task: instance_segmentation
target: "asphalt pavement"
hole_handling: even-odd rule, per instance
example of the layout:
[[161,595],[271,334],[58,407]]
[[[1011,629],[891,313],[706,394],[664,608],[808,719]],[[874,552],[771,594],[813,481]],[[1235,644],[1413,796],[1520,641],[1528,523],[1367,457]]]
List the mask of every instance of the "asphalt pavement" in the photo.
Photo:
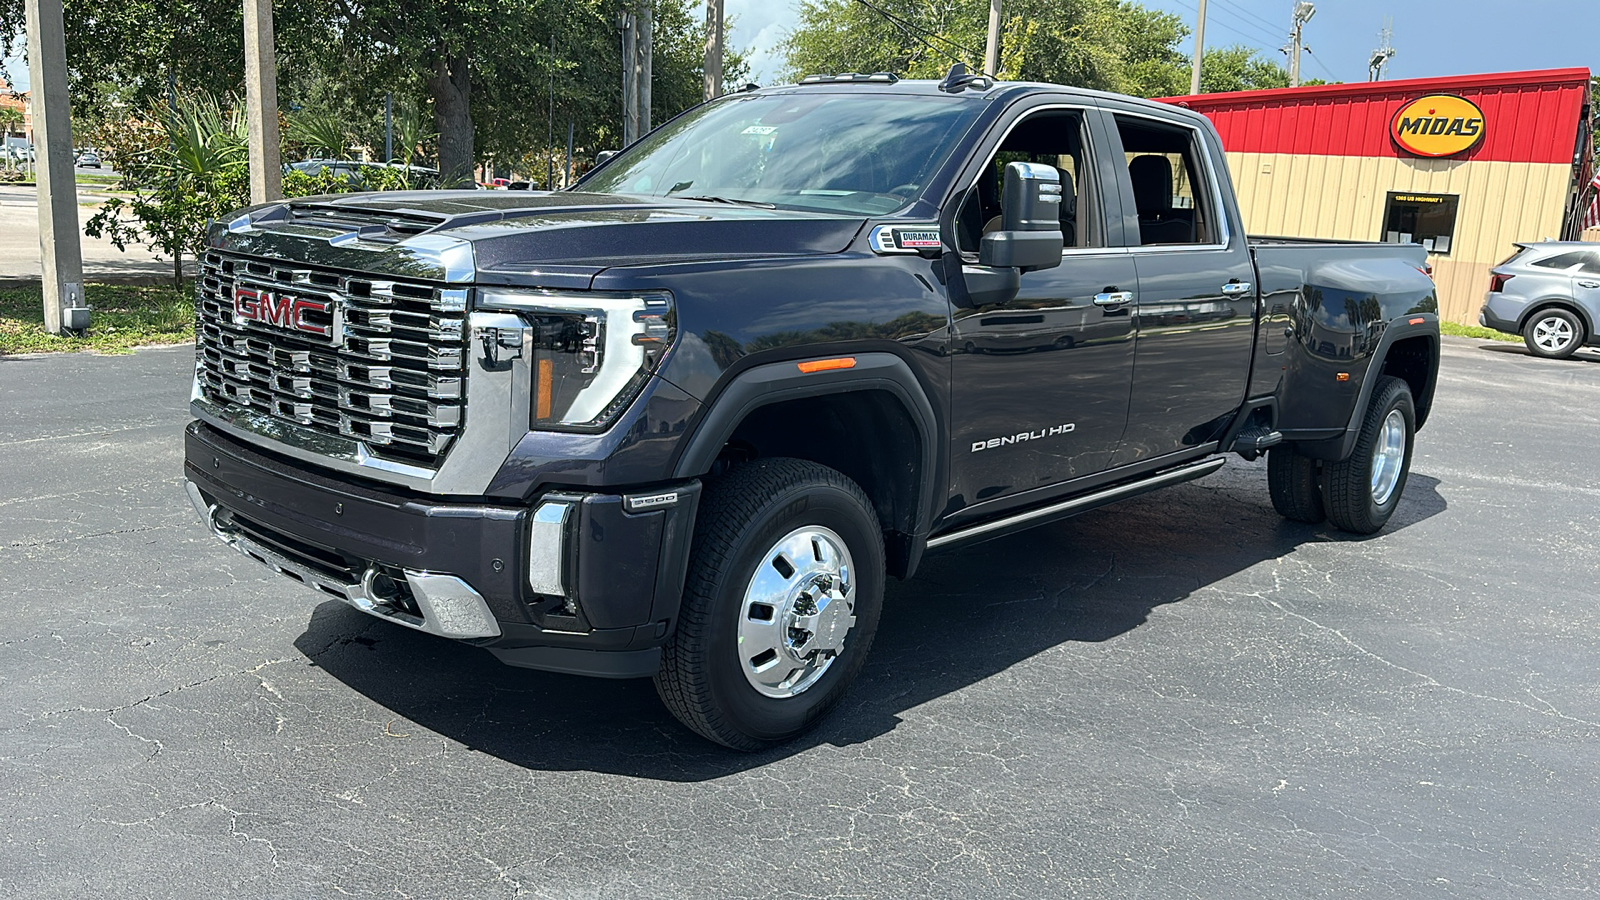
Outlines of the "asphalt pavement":
[[[120,250],[108,239],[90,237],[81,233],[82,226],[108,197],[93,185],[78,185],[80,240],[85,278],[92,281],[148,283],[171,278],[172,258],[150,251],[140,243]],[[29,281],[37,282],[41,275],[37,190],[34,186],[0,185],[0,285]],[[79,174],[116,174],[79,168]]]
[[716,749],[675,724],[645,681],[594,681],[502,667],[485,652],[378,621],[268,573],[214,541],[197,522],[178,480],[192,349],[0,359],[0,898],[647,897],[1133,898],[1576,897],[1600,892],[1600,686],[1596,577],[1600,572],[1600,353],[1558,363],[1527,357],[1518,346],[1448,339],[1438,402],[1395,521],[1370,540],[1280,520],[1267,501],[1264,464],[1235,461],[1209,478],[1026,533],[930,558],[914,581],[892,585],[876,647],[854,692],[816,734],[785,748],[750,756]]

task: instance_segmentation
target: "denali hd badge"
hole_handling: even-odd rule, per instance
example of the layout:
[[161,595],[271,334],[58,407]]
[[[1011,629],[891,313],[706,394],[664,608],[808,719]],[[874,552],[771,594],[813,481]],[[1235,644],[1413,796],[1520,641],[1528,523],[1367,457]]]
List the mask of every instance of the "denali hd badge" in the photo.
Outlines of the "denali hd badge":
[[872,249],[878,254],[907,253],[917,253],[923,251],[939,251],[942,246],[939,226],[935,223],[912,225],[880,225],[872,231],[869,240]]
[[1075,423],[1068,423],[1039,429],[1034,431],[994,438],[984,441],[974,441],[971,446],[971,452],[975,453],[1023,442],[1040,440],[1049,437],[1054,437],[1070,433],[1075,430]]
[[332,319],[329,302],[302,297],[294,297],[237,285],[232,292],[235,322],[253,321],[283,329],[296,331],[327,338],[333,335]]

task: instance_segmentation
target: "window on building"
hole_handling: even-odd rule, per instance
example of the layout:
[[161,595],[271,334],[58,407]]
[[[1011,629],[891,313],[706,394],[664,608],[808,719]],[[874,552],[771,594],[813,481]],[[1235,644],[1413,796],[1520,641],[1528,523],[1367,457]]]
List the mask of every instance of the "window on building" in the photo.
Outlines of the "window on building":
[[1418,243],[1433,254],[1450,255],[1459,197],[1455,195],[1400,193],[1387,194],[1387,203],[1382,241],[1393,243]]

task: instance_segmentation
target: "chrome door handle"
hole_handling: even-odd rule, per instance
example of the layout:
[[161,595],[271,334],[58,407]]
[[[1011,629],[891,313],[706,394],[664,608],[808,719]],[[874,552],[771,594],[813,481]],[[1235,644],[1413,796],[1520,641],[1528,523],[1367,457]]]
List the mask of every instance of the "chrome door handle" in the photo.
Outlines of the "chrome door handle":
[[1231,282],[1222,286],[1221,290],[1224,295],[1231,295],[1245,293],[1251,290],[1252,284],[1248,282]]
[[1125,291],[1096,294],[1092,301],[1098,306],[1114,309],[1131,304],[1134,299],[1134,293]]
[[1600,288],[1600,282],[1586,281],[1579,281],[1579,286],[1586,288]]

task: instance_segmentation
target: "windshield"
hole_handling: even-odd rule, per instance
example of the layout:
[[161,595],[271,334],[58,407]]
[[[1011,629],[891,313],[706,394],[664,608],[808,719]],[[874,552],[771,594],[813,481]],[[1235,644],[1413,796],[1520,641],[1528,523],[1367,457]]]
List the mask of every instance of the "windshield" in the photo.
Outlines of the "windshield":
[[694,110],[655,131],[581,184],[579,190],[647,196],[676,196],[868,215],[892,212],[914,200],[945,161],[982,106],[967,99],[892,94],[789,93],[725,99]]

